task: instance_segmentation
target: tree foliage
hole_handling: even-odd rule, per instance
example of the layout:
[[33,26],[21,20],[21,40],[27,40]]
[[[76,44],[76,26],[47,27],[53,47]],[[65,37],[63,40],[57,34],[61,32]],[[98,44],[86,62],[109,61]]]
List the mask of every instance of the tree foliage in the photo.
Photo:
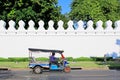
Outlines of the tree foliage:
[[[32,19],[33,20],[37,23],[39,20],[43,20],[46,23],[45,26],[46,30],[47,29],[47,25],[46,24],[47,24],[49,20],[53,20],[55,21],[59,20],[60,14],[60,8],[61,7],[57,6],[57,0],[0,0],[0,19],[7,21],[11,20],[11,19],[17,22],[22,19],[23,20],[26,22]],[[55,28],[57,28],[56,26]]]
[[70,15],[69,13],[71,19],[78,20],[86,20],[84,21],[92,20],[96,22],[96,21],[100,20],[104,21],[109,20],[115,21],[120,19],[120,0],[73,0],[72,4],[71,5],[71,10]]

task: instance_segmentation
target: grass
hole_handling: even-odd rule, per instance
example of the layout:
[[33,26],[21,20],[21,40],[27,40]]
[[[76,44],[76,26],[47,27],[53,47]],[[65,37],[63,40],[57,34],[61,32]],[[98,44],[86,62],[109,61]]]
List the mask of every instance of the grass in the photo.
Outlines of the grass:
[[19,63],[15,62],[0,62],[0,67],[15,68],[27,68],[28,66],[28,62],[17,62]]
[[70,66],[73,67],[81,67],[83,69],[106,69],[107,68],[106,65],[99,65],[101,62],[88,61],[81,61],[77,62],[70,62]]
[[[101,62],[89,61],[80,61],[76,62],[69,62],[71,67],[79,67],[83,69],[107,69],[109,65],[110,66],[116,66],[120,67],[120,63],[110,62],[108,62],[105,64]],[[14,68],[20,68],[18,69],[23,68],[28,68],[28,62],[17,62],[19,63],[13,62],[0,62],[0,67]]]

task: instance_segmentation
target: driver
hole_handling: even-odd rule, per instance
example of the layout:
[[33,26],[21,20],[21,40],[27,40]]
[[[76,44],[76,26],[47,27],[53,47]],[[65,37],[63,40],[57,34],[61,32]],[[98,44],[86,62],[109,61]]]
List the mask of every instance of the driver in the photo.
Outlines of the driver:
[[55,53],[53,51],[52,54],[50,57],[50,64],[54,64],[59,65],[58,62],[58,58],[55,57]]

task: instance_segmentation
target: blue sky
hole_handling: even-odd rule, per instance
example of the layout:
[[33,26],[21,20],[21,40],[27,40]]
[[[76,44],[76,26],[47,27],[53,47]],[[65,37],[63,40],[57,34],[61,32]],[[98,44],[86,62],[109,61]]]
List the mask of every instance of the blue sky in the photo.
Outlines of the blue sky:
[[61,6],[62,9],[61,12],[63,14],[70,12],[71,8],[70,10],[70,5],[72,1],[73,0],[58,0],[58,5]]

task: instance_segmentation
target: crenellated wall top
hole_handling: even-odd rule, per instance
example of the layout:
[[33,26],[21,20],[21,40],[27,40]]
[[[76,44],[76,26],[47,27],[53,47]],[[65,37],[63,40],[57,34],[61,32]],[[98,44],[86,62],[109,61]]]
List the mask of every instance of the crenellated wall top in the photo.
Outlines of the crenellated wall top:
[[[61,20],[59,20],[57,24],[58,26],[58,28],[56,29],[54,29],[54,21],[52,20],[51,19],[48,23],[48,28],[46,31],[44,27],[45,25],[45,24],[43,20],[38,21],[38,25],[39,25],[38,29],[35,29],[35,22],[32,20],[31,20],[27,23],[26,23],[22,20],[21,20],[17,23],[15,21],[11,20],[8,22],[2,21],[4,20],[0,20],[0,35],[3,35],[8,34],[6,35],[12,34],[16,34],[23,35],[27,34],[31,35],[35,34],[33,35],[37,34],[35,35],[107,35],[105,34],[112,35],[120,35],[120,20],[114,22],[114,23],[110,20],[106,21],[105,24],[104,29],[103,26],[103,21],[100,20],[95,23],[91,20],[89,20],[86,24],[84,21],[80,20],[76,23],[73,22],[75,21],[69,20],[67,23],[68,28],[66,29],[64,29],[64,22]],[[5,27],[7,23],[9,23],[7,24],[9,25],[7,30]],[[18,24],[19,28],[18,26],[18,29],[15,28],[16,24]],[[25,29],[26,24],[28,24],[28,29]],[[77,24],[77,26],[76,26],[73,24]],[[114,29],[113,27],[114,25]]]

